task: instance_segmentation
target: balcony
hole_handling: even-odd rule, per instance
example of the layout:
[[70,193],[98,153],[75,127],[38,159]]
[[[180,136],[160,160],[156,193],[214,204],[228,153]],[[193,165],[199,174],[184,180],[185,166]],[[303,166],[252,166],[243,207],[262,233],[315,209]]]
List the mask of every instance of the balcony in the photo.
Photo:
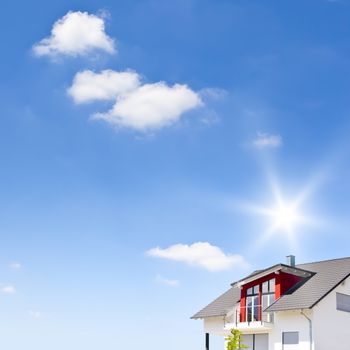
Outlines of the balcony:
[[248,306],[244,307],[240,307],[235,310],[231,318],[231,322],[227,323],[224,328],[228,330],[234,328],[238,329],[245,333],[254,332],[265,332],[270,330],[273,328],[274,318],[274,314],[262,311],[262,305],[257,305],[253,308]]

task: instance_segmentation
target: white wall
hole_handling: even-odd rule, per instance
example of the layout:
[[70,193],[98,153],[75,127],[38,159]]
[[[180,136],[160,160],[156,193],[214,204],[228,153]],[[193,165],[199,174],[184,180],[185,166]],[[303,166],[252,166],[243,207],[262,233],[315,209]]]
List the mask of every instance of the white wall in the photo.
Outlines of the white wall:
[[341,285],[340,285],[319,303],[313,308],[314,315],[313,328],[315,340],[315,350],[327,350],[331,349],[338,350],[350,350],[350,313],[336,310],[336,293],[341,293],[350,295],[350,278],[349,278]]
[[[309,323],[305,317],[301,315],[300,311],[288,311],[284,312],[280,312],[275,314],[274,328],[269,335],[269,350],[282,350],[282,332],[299,332],[299,345],[288,345],[288,349],[285,345],[285,350],[310,350],[309,333]],[[304,312],[307,316],[312,317],[312,313],[309,310]],[[332,350],[331,348],[326,350]]]
[[[269,350],[282,350],[282,332],[295,331],[299,332],[299,340],[300,344],[295,349],[291,346],[287,349],[283,350],[310,350],[309,343],[309,324],[306,318],[300,314],[300,311],[290,312],[283,312],[275,314],[274,328],[269,333]],[[209,333],[215,336],[225,336],[229,335],[229,331],[224,331],[225,321],[225,317],[211,317],[204,320],[204,332]],[[312,316],[312,312],[308,311],[304,311],[308,316]],[[257,332],[253,332],[258,334],[258,329]]]
[[210,333],[211,335],[224,336],[228,335],[230,333],[224,330],[225,322],[225,318],[223,317],[210,317],[205,319],[204,320],[204,332],[206,333]]

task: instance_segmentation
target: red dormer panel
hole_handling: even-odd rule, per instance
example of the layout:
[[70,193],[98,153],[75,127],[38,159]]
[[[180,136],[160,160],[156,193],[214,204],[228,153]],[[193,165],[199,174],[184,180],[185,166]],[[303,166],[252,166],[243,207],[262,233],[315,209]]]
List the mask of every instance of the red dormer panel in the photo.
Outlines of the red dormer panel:
[[298,276],[290,274],[283,272],[278,272],[280,273],[276,275],[276,291],[275,295],[276,299],[280,298],[283,295],[291,288],[297,284],[302,278]]
[[259,306],[258,311],[259,312],[258,319],[261,320],[262,318],[262,307],[261,309],[262,301],[262,285],[263,283],[272,279],[275,279],[275,298],[276,300],[286,293],[286,292],[303,278],[297,276],[280,271],[278,271],[256,279],[255,280],[243,285],[241,288],[240,311],[240,322],[246,322],[247,318],[246,312],[247,298],[247,290],[252,287],[259,286],[258,301]]

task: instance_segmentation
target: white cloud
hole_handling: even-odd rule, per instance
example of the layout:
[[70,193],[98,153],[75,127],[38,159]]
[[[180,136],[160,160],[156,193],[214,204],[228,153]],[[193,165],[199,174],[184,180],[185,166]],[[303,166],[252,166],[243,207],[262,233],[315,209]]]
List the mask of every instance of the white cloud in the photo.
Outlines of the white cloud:
[[87,103],[99,100],[114,100],[120,95],[136,89],[140,84],[140,76],[135,72],[129,71],[119,72],[111,70],[104,70],[100,73],[94,73],[91,69],[76,73],[71,86],[67,91],[67,92],[77,104]]
[[255,148],[259,149],[268,148],[277,148],[281,146],[282,146],[282,138],[280,135],[264,133],[259,132],[256,137],[251,143],[251,145]]
[[22,268],[22,264],[19,262],[12,262],[9,264],[9,268],[13,269],[14,270],[20,270]]
[[156,281],[157,283],[165,285],[171,287],[178,287],[180,284],[179,280],[173,279],[168,279],[163,277],[159,275],[156,276]]
[[216,271],[227,270],[234,267],[239,267],[244,268],[248,266],[247,262],[245,260],[241,255],[235,255],[225,254],[218,246],[214,246],[207,242],[198,242],[191,245],[181,244],[176,244],[164,249],[157,247],[153,248],[146,252],[148,256],[166,259],[185,263],[189,265],[198,266],[210,271]]
[[32,319],[37,320],[42,318],[43,316],[41,312],[36,310],[30,310],[29,313],[29,315]]
[[0,289],[2,293],[7,294],[15,294],[16,292],[16,290],[14,286],[10,285],[7,285],[0,288]]
[[119,96],[113,108],[106,113],[98,113],[93,116],[93,119],[100,119],[105,121],[114,126],[125,127],[142,131],[158,129],[172,124],[179,120],[184,112],[191,110],[202,105],[201,99],[197,93],[192,90],[186,85],[175,84],[174,86],[168,86],[164,81],[152,84],[146,84],[136,89],[129,93]]
[[115,52],[115,48],[114,41],[105,32],[105,23],[103,18],[96,15],[78,11],[79,12],[69,12],[62,18],[55,22],[51,31],[51,36],[43,39],[32,47],[34,52],[37,56],[55,56],[59,55],[74,56],[85,55],[95,50],[100,50],[111,54]]

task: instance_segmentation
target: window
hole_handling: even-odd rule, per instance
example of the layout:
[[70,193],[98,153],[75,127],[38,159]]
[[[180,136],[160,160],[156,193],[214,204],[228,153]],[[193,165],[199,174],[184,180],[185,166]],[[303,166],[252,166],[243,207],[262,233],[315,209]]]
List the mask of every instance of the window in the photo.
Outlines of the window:
[[262,284],[262,293],[265,294],[270,293],[274,293],[275,291],[275,279],[270,279],[272,280],[267,281]]
[[247,322],[258,321],[259,317],[259,285],[258,285],[251,288],[247,289]]
[[[267,281],[262,284],[262,311],[263,311],[275,301],[275,279],[270,279],[272,280]],[[264,322],[273,322],[273,314],[267,313],[262,313],[262,318]]]
[[254,321],[258,321],[259,317],[259,300],[258,296],[249,296],[247,299],[247,321],[250,322]]
[[248,346],[248,350],[255,350],[268,349],[268,334],[245,334],[247,335],[242,335],[241,340],[241,344],[244,345]]
[[266,294],[268,295],[263,295],[262,298],[262,309],[264,310],[268,307],[275,301],[275,297],[274,294]]
[[343,294],[339,293],[337,293],[336,296],[336,306],[337,310],[341,311],[350,312],[350,295]]
[[[261,284],[258,284],[247,289],[246,292],[246,322],[259,321],[269,322],[273,322],[273,314],[263,313],[263,310],[272,304],[275,300],[275,279],[271,279]],[[259,297],[261,292],[261,298]]]
[[299,344],[299,332],[283,332],[282,335],[282,342],[284,350],[289,348],[284,346],[285,345],[292,345]]

